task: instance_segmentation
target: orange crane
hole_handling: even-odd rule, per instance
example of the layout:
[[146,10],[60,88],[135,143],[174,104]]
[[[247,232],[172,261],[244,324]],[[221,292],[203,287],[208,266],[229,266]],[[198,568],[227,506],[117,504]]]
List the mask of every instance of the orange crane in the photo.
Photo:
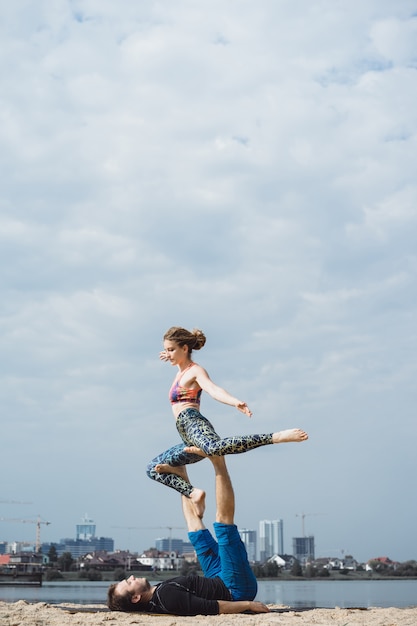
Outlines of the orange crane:
[[0,521],[8,522],[29,523],[35,523],[37,527],[36,530],[36,552],[40,552],[41,545],[40,536],[40,528],[41,524],[49,525],[52,522],[41,520],[39,515],[36,520],[30,519],[6,518],[0,517]]

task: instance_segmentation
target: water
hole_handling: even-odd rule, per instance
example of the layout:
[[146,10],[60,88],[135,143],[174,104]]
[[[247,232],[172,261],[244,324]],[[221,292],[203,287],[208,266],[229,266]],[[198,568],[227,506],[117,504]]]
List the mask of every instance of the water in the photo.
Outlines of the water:
[[410,606],[417,606],[417,580],[409,580],[375,580],[353,581],[317,581],[311,580],[289,581],[258,581],[258,592],[257,599],[267,604],[282,604],[296,608],[315,607],[331,608],[338,607],[342,608],[355,607],[379,607],[383,608],[392,607],[402,608]]
[[[304,579],[297,581],[259,581],[257,600],[270,604],[286,605],[295,608],[318,608],[379,607],[383,608],[392,607],[402,608],[410,606],[417,606],[417,580],[376,580],[354,581],[317,581]],[[23,600],[30,602],[45,602],[51,604],[65,603],[86,605],[87,604],[105,604],[106,594],[109,582],[96,582],[82,581],[58,582],[45,582],[42,587],[18,587],[0,586],[0,600],[12,602]]]

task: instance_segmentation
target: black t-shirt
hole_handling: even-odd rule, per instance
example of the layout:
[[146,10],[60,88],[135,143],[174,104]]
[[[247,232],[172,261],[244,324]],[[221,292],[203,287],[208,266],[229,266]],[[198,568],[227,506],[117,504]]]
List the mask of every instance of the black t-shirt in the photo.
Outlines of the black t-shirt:
[[231,601],[231,596],[229,591],[220,578],[207,578],[195,576],[180,576],[158,584],[152,598],[146,607],[142,607],[144,611],[155,613],[161,613],[188,616],[201,615],[216,615],[220,612],[217,600],[224,600]]

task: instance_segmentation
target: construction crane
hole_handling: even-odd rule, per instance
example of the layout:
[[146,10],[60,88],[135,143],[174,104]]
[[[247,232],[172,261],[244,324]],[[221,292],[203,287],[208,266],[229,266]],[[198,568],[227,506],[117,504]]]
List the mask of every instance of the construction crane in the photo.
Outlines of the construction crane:
[[41,520],[40,515],[36,520],[30,519],[6,518],[0,517],[0,521],[8,522],[29,523],[35,523],[37,527],[36,528],[36,546],[35,548],[36,552],[40,552],[41,545],[40,536],[40,528],[41,524],[49,525],[52,522]]
[[318,514],[312,513],[314,514],[299,513],[301,514],[296,514],[296,517],[301,517],[302,525],[302,536],[305,537],[305,517],[308,516],[317,515],[321,515],[320,513]]
[[169,551],[171,554],[172,548],[172,530],[175,529],[184,529],[184,527],[168,526],[162,526],[158,527],[153,527],[156,529],[169,529]]
[[168,526],[147,527],[127,526],[112,526],[112,528],[126,529],[130,531],[130,530],[135,529],[142,530],[163,529],[169,529],[169,552],[171,552],[172,544],[172,530],[175,529],[180,529],[184,530],[184,527]]

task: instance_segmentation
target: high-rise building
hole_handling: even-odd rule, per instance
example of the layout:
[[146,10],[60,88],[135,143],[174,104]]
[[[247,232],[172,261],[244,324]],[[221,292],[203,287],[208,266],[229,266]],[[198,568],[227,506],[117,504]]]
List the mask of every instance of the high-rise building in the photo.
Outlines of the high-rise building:
[[70,539],[61,539],[59,544],[54,544],[59,557],[65,552],[69,552],[73,558],[77,558],[91,552],[105,551],[110,552],[114,552],[114,542],[112,538],[100,537],[93,537],[87,540],[79,539],[74,540]]
[[90,540],[95,537],[96,527],[93,520],[89,519],[86,514],[82,519],[82,523],[76,525],[76,540],[81,540],[86,541]]
[[259,524],[259,539],[260,561],[263,562],[275,554],[284,554],[283,527],[283,519],[278,519],[276,520],[262,520]]
[[89,519],[86,514],[82,519],[82,523],[76,525],[76,539],[66,538],[61,539],[59,543],[49,544],[42,544],[42,551],[46,555],[53,544],[58,556],[62,556],[62,553],[69,552],[73,558],[77,558],[91,552],[97,552],[102,551],[113,552],[114,548],[114,539],[106,537],[96,537],[96,525],[93,520]]
[[174,552],[181,555],[185,553],[192,552],[194,549],[191,543],[184,541],[181,539],[174,538],[168,537],[170,538],[157,538],[155,541],[155,546],[158,551],[163,552]]
[[310,536],[306,537],[297,537],[293,538],[293,555],[301,564],[305,564],[308,560],[314,560],[315,556],[314,536]]
[[257,547],[257,534],[255,530],[243,529],[239,529],[239,533],[242,540],[246,548],[248,556],[249,562],[253,563],[256,561]]

